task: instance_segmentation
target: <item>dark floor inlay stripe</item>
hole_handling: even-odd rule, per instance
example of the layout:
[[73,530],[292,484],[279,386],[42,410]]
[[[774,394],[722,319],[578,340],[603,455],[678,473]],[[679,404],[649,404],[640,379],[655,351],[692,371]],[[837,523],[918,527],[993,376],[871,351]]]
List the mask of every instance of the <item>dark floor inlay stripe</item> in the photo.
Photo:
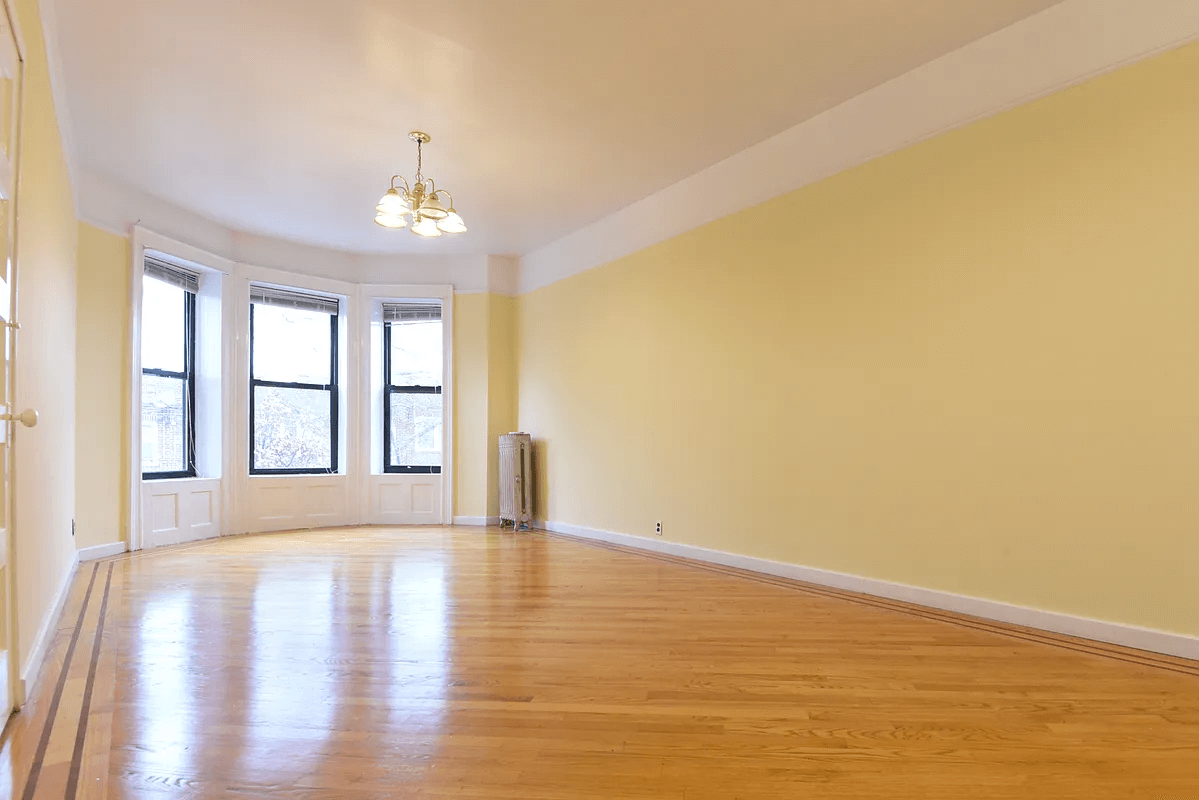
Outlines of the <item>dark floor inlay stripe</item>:
[[48,710],[41,737],[32,762],[29,775],[22,796],[23,800],[32,800],[35,793],[43,762],[52,732],[54,722],[66,683],[72,658],[78,641],[100,564],[95,564],[93,569],[74,630],[65,655],[60,675]]
[[108,567],[106,581],[98,618],[87,679],[83,696],[75,743],[64,800],[74,800],[77,794],[84,747],[97,668],[101,650],[104,625],[108,604],[114,564],[110,563]]

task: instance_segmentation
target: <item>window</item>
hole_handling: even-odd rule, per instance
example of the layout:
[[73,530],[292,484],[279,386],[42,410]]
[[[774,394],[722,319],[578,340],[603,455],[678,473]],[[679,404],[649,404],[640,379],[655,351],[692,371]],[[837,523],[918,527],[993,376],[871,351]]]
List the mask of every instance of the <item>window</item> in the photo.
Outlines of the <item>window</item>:
[[317,474],[338,471],[338,391],[337,378],[339,301],[335,298],[275,287],[252,285],[250,313],[250,379],[251,474]]
[[384,471],[391,473],[440,473],[442,462],[442,437],[443,403],[442,391],[443,357],[441,307],[439,302],[415,302],[389,303],[383,305],[384,333]]
[[141,385],[142,451],[142,473],[144,479],[195,477],[195,413],[196,294],[198,290],[198,275],[147,255],[144,262],[141,339],[142,380]]

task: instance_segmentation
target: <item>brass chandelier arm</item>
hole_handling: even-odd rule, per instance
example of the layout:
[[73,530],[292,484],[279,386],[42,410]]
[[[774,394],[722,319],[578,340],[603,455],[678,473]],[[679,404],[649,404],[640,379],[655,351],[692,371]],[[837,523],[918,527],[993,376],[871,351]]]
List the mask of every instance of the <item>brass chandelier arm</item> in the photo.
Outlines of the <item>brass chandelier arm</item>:
[[[454,199],[449,191],[438,188],[432,178],[426,178],[423,174],[423,145],[432,139],[427,134],[415,130],[408,135],[417,146],[417,159],[415,179],[411,183],[401,174],[392,175],[388,193],[382,198],[376,207],[375,223],[385,228],[396,229],[407,227],[409,222],[404,217],[411,215],[411,232],[424,237],[437,237],[443,233],[456,234],[466,232],[466,226],[454,208]],[[449,209],[442,204],[446,199],[449,203]]]

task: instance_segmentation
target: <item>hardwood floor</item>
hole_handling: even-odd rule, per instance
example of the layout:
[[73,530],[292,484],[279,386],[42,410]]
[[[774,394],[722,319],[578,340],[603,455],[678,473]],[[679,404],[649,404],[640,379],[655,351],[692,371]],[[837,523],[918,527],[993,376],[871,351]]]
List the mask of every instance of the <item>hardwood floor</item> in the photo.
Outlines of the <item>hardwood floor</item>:
[[35,698],[10,723],[0,753],[0,792],[23,798],[392,798],[868,798],[1199,798],[1199,664],[1110,647],[554,536],[457,528],[391,529],[377,528],[240,537],[121,557],[80,567]]

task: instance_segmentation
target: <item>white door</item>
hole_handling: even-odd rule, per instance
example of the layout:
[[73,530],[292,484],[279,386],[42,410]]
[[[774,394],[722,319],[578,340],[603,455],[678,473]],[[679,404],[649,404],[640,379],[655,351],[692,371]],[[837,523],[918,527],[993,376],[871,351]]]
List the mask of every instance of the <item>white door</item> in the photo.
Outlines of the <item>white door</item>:
[[[0,13],[0,153],[0,295],[0,417],[0,502],[0,624],[3,628],[0,642],[4,679],[4,708],[11,709],[24,700],[16,695],[18,683],[16,594],[12,566],[13,539],[12,520],[12,501],[13,491],[11,446],[15,428],[12,417],[16,294],[15,281],[15,195],[17,184],[18,145],[20,125],[22,62],[13,26],[5,11]],[[36,415],[31,412],[19,415],[29,426],[36,422]],[[0,725],[7,715],[0,716]]]

